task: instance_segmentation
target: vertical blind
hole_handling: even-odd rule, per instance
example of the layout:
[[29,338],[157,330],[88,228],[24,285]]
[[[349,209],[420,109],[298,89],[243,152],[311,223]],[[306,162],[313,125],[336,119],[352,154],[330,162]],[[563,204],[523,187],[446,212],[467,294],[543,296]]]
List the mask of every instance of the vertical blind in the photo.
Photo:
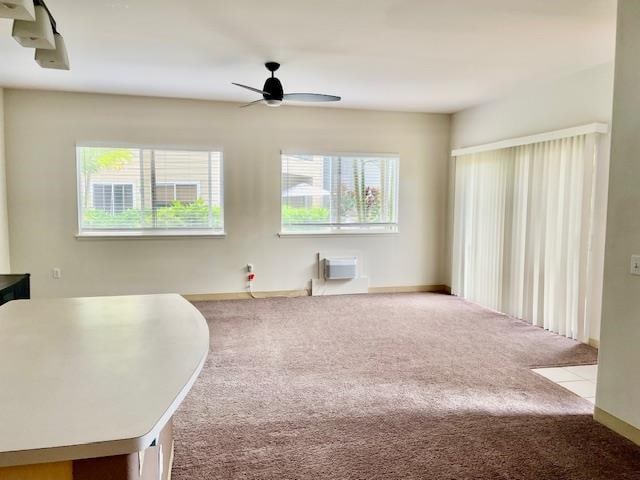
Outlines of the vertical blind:
[[174,230],[186,231],[193,230],[223,231],[222,152],[174,150],[146,148],[131,148],[82,146],[77,148],[79,218],[80,232],[103,231],[119,232]]
[[286,232],[308,231],[326,232],[380,229],[394,232],[397,228],[398,196],[398,172],[399,160],[398,156],[376,155],[309,155],[281,154],[282,174],[282,230]]
[[594,178],[597,156],[597,134],[586,134],[492,151],[456,156],[453,259],[453,293],[491,308],[528,321],[551,331],[585,342],[589,340],[589,329],[593,316],[600,314],[591,298],[600,294],[589,290],[590,268],[603,252],[592,248],[595,183]]

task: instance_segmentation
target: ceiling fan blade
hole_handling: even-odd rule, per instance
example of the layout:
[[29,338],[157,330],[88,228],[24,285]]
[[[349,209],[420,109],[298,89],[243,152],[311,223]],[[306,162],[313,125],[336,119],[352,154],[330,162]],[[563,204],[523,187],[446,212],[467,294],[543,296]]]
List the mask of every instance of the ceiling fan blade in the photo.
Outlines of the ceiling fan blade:
[[263,95],[268,95],[268,93],[262,90],[251,87],[244,85],[238,83],[232,82],[232,84],[249,90]]
[[340,101],[342,97],[338,96],[321,94],[313,93],[289,93],[284,95],[283,99],[291,101],[312,102],[327,102]]
[[240,108],[244,108],[252,106],[258,103],[260,103],[264,101],[263,99],[259,99],[244,105],[240,106]]

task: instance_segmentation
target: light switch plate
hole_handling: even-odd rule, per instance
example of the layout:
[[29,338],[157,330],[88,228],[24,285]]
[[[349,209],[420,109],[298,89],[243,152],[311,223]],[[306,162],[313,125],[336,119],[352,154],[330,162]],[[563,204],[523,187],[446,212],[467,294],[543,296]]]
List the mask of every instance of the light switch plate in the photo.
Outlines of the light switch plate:
[[632,255],[631,259],[630,272],[633,275],[640,275],[640,255]]

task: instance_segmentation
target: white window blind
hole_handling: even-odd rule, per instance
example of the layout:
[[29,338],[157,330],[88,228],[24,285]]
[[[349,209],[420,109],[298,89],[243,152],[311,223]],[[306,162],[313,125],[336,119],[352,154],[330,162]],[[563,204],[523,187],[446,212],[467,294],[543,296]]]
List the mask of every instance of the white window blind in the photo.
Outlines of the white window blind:
[[283,153],[281,157],[282,169],[282,197],[281,230],[286,233],[332,233],[361,231],[366,232],[385,231],[392,232],[397,231],[398,221],[398,178],[399,160],[398,156],[382,155],[303,155]]
[[78,146],[77,151],[79,219],[79,234],[94,234],[102,232],[106,234],[140,235],[177,231],[185,234],[210,233],[223,233],[222,153],[214,151],[197,151],[144,148]]

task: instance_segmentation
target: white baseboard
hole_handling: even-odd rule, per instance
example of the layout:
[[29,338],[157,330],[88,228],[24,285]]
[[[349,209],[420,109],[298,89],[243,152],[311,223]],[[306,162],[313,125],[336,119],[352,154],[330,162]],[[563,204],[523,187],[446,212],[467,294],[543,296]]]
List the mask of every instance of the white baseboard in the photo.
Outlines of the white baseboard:
[[369,292],[369,279],[366,277],[346,280],[334,280],[312,279],[312,287],[311,291],[312,296],[351,294],[363,294]]
[[596,406],[595,408],[594,415],[595,420],[617,433],[625,437],[640,446],[640,428],[636,427]]
[[[251,295],[247,292],[228,292],[224,293],[211,293],[189,294],[183,294],[181,295],[190,302],[203,301],[240,300],[245,299],[252,299]],[[284,291],[262,291],[254,292],[254,298],[296,297],[309,296],[309,290],[286,290]]]
[[451,288],[443,284],[433,284],[431,285],[411,285],[407,286],[373,287],[369,287],[369,293],[374,294],[399,293],[439,293],[451,295]]
[[[365,289],[363,285],[358,287],[357,291],[335,292],[325,289],[323,295],[332,295],[350,293],[388,294],[393,293],[421,293],[428,292],[450,294],[450,288],[441,284],[436,284],[432,285],[415,285],[376,287],[370,287]],[[219,292],[217,293],[182,294],[182,296],[191,301],[209,301],[230,300],[251,299],[249,292]],[[311,295],[311,291],[302,290],[264,291],[253,292],[256,298],[287,297],[298,297]],[[311,280],[316,283],[316,291],[315,295],[319,295],[325,284],[320,284],[318,280]],[[338,279],[331,282],[340,282]]]

